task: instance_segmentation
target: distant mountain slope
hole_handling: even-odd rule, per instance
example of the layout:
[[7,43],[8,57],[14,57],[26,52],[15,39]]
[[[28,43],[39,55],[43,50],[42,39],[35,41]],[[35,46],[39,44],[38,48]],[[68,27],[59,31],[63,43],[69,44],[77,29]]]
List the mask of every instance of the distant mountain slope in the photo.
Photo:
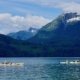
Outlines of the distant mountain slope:
[[16,32],[10,33],[7,35],[15,39],[20,40],[26,40],[34,36],[38,31],[38,29],[34,28],[29,28],[29,30],[28,31],[24,31],[26,30]]

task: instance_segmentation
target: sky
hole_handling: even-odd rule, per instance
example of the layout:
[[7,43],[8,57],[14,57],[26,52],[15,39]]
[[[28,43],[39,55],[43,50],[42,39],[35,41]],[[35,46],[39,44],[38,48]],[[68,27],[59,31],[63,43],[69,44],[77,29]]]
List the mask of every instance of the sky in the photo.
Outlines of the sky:
[[5,34],[7,34],[11,32],[16,32],[22,30],[27,30],[31,27],[38,28],[40,28],[53,20],[58,16],[63,13],[70,12],[76,12],[80,13],[80,0],[0,0],[0,33]]

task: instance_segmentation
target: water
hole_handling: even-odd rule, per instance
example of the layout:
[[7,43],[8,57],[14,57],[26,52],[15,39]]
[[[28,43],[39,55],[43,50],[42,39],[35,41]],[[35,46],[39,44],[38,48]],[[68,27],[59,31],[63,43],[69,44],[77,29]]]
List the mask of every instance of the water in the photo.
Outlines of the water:
[[59,64],[60,61],[71,60],[75,60],[79,59],[80,60],[79,58],[0,58],[0,62],[2,62],[6,60],[8,61],[15,62],[24,62],[25,65],[22,67],[0,67],[0,80],[80,80],[80,65],[63,65]]

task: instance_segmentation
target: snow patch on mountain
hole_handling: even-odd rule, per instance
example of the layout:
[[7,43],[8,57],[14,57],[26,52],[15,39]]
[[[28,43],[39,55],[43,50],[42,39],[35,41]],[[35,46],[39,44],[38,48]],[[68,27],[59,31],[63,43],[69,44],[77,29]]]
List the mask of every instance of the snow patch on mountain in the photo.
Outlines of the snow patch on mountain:
[[67,22],[79,21],[80,21],[80,15],[79,17],[75,17],[67,20]]

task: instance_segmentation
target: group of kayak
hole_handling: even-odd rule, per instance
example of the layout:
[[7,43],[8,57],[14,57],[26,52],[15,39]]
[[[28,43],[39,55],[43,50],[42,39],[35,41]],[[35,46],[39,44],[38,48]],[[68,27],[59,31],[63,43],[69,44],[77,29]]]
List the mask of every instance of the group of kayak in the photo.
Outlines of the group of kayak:
[[4,61],[6,62],[1,62],[0,64],[0,68],[2,66],[24,66],[24,63],[18,63],[10,62]]
[[60,64],[76,64],[76,65],[80,64],[80,60],[67,60],[65,61],[60,61]]

